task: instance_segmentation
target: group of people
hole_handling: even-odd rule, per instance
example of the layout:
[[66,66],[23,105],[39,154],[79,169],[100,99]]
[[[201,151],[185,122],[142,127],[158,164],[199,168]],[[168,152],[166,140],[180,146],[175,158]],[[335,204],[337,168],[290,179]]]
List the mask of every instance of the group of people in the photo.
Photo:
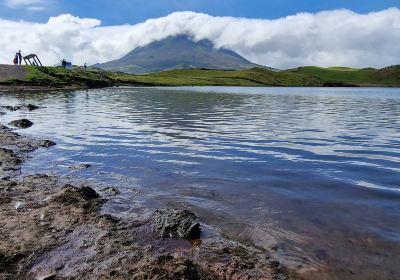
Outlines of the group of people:
[[14,58],[13,63],[15,65],[21,65],[22,63],[22,58],[23,60],[22,56],[21,51],[20,49],[16,54]]

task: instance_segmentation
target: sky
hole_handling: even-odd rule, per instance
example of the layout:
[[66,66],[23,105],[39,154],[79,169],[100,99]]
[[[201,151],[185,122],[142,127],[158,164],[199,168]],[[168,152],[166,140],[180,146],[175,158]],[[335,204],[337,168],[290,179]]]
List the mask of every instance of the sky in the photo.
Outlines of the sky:
[[38,54],[47,65],[52,65],[62,58],[66,58],[76,64],[103,62],[120,57],[135,48],[166,37],[183,33],[192,36],[194,40],[209,39],[218,47],[229,48],[256,63],[278,68],[288,68],[306,65],[331,66],[342,65],[356,67],[381,67],[394,64],[400,64],[400,51],[396,42],[400,42],[400,0],[386,0],[217,0],[108,0],[0,0],[0,63],[11,63],[13,54],[20,48],[24,54],[33,52]]

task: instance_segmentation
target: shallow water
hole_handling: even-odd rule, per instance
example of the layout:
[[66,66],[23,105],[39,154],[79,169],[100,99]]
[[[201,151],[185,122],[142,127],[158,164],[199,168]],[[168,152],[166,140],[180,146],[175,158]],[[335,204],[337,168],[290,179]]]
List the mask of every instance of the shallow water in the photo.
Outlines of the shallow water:
[[[58,144],[54,149],[35,151],[35,156],[24,165],[24,172],[52,172],[64,175],[76,175],[119,187],[122,193],[108,204],[106,211],[119,215],[146,215],[147,208],[188,207],[194,210],[206,225],[205,236],[220,234],[261,249],[269,249],[288,266],[312,279],[400,279],[400,144],[400,89],[253,88],[203,87],[199,88],[118,88],[85,91],[31,94],[0,94],[0,105],[13,105],[31,103],[45,107],[33,112],[12,112],[0,117],[0,122],[6,123],[13,119],[27,117],[36,124],[23,133],[55,140]],[[67,168],[82,163],[92,163],[93,169],[81,171]]]

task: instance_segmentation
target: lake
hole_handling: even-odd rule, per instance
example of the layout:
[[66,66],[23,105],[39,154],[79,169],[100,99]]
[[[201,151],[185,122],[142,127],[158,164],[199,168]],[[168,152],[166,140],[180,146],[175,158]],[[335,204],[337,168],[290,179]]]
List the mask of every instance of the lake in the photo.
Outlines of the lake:
[[[59,145],[47,150],[40,150],[22,167],[25,173],[50,172],[66,176],[78,176],[98,183],[118,187],[122,192],[107,204],[104,211],[121,216],[149,215],[149,209],[164,208],[190,208],[198,215],[204,225],[204,238],[221,235],[262,250],[269,250],[287,266],[310,279],[400,279],[400,148],[400,89],[364,88],[245,88],[232,87],[136,88],[123,87],[69,92],[0,94],[0,105],[35,104],[43,107],[39,110],[31,112],[16,111],[0,117],[1,124],[19,118],[28,118],[36,124],[20,133],[54,140]],[[89,162],[93,167],[87,170],[76,170],[69,167]]]

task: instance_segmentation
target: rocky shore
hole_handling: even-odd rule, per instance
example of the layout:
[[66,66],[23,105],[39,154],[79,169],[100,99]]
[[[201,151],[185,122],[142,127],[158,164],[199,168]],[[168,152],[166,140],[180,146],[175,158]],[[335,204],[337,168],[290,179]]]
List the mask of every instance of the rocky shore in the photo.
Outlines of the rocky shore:
[[[266,252],[247,247],[236,242],[219,237],[201,239],[201,225],[197,216],[188,209],[181,210],[175,209],[155,211],[150,217],[141,219],[127,217],[122,219],[101,213],[101,209],[117,190],[111,192],[107,189],[97,190],[82,180],[79,184],[70,182],[65,178],[45,174],[23,175],[20,168],[33,150],[50,148],[56,144],[50,140],[33,139],[17,133],[10,128],[0,124],[0,279],[144,279],[289,279],[288,274],[284,268]],[[20,110],[41,109],[33,105],[23,105],[13,108],[1,105],[0,116],[10,110]],[[35,125],[28,120],[16,120],[11,123],[20,128]]]

